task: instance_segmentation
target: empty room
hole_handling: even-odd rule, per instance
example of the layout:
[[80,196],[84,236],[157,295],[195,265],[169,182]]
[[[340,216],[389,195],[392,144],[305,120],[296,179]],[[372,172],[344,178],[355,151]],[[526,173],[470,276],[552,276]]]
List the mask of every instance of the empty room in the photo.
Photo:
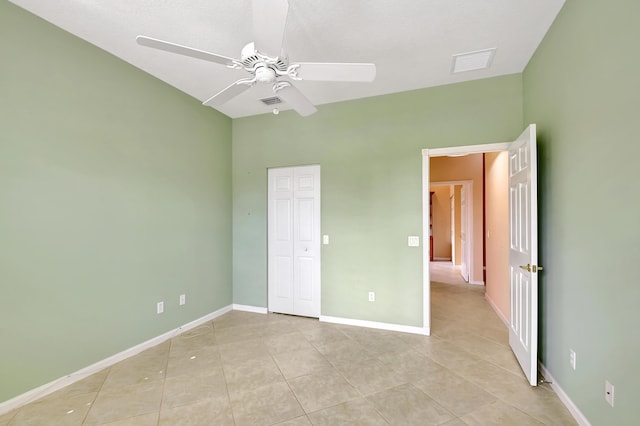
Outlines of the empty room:
[[[640,200],[637,189],[640,151],[635,123],[640,109],[639,2],[583,0],[300,1],[286,0],[111,2],[11,0],[0,5],[0,425],[242,425],[431,424],[636,425],[640,346],[635,329],[640,322],[640,291],[632,267],[640,257]],[[497,271],[479,255],[473,255],[469,282],[441,283],[430,269],[430,168],[435,158],[505,152],[504,233],[473,223],[473,244],[505,247],[505,264]],[[482,178],[463,194],[469,209],[483,194]],[[433,181],[462,188],[470,178],[463,173]],[[498,302],[491,290],[496,273],[509,282]]]

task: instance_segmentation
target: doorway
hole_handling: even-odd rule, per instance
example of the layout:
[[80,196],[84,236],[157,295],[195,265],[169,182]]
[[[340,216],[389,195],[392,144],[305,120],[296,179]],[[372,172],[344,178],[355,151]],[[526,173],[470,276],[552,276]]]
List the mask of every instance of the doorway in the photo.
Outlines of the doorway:
[[268,170],[268,311],[273,312],[319,318],[320,314],[320,297],[321,293],[320,258],[320,165],[272,168]]
[[[432,157],[461,156],[491,152],[507,151],[512,143],[502,143],[431,149],[424,149],[422,152],[423,188],[423,236],[429,236],[429,223],[430,205],[431,166],[430,162]],[[430,256],[428,248],[423,250],[423,317],[423,321],[425,334],[430,334],[431,330],[430,319],[431,306],[430,289]]]
[[[537,386],[538,286],[537,272],[542,269],[537,263],[538,250],[537,235],[537,170],[536,147],[536,125],[531,123],[514,142],[504,143],[422,150],[423,163],[423,238],[427,236],[429,231],[430,202],[430,157],[451,156],[463,156],[474,153],[484,153],[500,151],[508,151],[508,173],[509,207],[508,221],[509,225],[509,290],[510,307],[509,316],[509,343],[531,385]],[[426,334],[430,334],[430,315],[431,311],[429,251],[425,246],[423,250],[423,323]]]
[[[430,181],[431,200],[430,205],[432,210],[430,214],[433,223],[432,236],[435,242],[432,249],[435,253],[430,256],[432,261],[449,261],[459,270],[464,282],[475,284],[481,284],[481,282],[470,280],[470,271],[473,270],[474,260],[472,247],[474,247],[473,196],[474,185],[472,180],[457,180],[453,181]],[[442,221],[447,215],[448,222]]]

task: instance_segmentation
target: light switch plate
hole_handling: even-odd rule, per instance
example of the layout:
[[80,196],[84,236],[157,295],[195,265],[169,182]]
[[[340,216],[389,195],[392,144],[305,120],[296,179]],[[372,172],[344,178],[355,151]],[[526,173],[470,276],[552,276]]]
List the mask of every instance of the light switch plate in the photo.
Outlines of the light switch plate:
[[324,245],[328,245],[329,243],[329,235],[323,235],[323,243]]
[[418,247],[419,245],[419,236],[409,236],[408,239],[408,246],[413,247]]

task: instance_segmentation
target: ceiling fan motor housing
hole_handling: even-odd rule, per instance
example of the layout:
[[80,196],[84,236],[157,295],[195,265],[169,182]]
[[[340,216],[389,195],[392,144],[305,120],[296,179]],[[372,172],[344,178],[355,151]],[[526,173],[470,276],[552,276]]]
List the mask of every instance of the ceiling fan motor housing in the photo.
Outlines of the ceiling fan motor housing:
[[281,75],[286,73],[288,68],[288,60],[286,56],[273,58],[267,56],[263,54],[255,49],[255,44],[252,42],[244,46],[241,52],[241,62],[245,69],[256,76],[257,81],[269,83],[274,81],[277,75]]

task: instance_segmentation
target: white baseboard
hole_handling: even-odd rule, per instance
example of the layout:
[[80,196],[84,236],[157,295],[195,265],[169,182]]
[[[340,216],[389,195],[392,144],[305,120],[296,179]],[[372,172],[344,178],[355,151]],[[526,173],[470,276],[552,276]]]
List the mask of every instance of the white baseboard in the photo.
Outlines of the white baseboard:
[[485,292],[485,298],[489,304],[493,309],[498,316],[500,318],[507,328],[509,327],[509,322],[502,312],[499,310],[497,306],[491,298]]
[[[539,370],[544,378],[551,383],[551,387],[558,396],[561,401],[567,408],[576,421],[581,426],[591,426],[589,422],[556,381],[551,374],[542,363],[538,361]],[[497,307],[493,300],[485,294],[485,298],[496,313],[508,329],[510,323]]]
[[214,319],[232,310],[232,305],[228,305],[202,317],[139,344],[70,374],[62,377],[17,396],[4,402],[0,403],[0,415],[20,407],[28,403],[52,393],[64,387],[74,383],[130,357],[136,355],[145,350],[155,346],[185,331],[189,330]]
[[562,402],[567,408],[576,421],[580,426],[591,426],[591,424],[560,386],[543,364],[539,360],[538,364],[539,368],[544,378],[551,383],[551,387],[558,396]]
[[484,281],[479,281],[471,280],[470,279],[469,284],[473,285],[477,285],[482,286],[484,285]]
[[266,308],[247,305],[233,304],[232,306],[233,310],[243,311],[248,312],[264,314],[268,314],[268,309]]
[[428,327],[419,327],[387,323],[369,321],[336,317],[320,315],[319,321],[326,322],[347,325],[394,331],[425,335],[430,335],[430,331]]

